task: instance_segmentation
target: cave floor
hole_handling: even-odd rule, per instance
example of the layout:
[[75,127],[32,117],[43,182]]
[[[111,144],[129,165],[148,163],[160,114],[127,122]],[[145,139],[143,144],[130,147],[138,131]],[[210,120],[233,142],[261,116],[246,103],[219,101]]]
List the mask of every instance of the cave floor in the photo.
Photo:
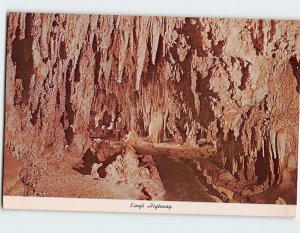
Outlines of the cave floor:
[[[204,146],[203,148],[189,147],[185,146],[181,147],[172,143],[152,144],[148,142],[139,142],[135,144],[127,141],[111,141],[101,150],[108,155],[104,161],[111,163],[112,154],[127,146],[132,146],[136,151],[138,157],[150,156],[158,172],[159,180],[164,190],[164,195],[158,200],[175,201],[212,202],[267,203],[275,203],[279,196],[285,197],[284,189],[274,187],[270,192],[266,191],[256,196],[252,184],[239,181],[226,170],[221,168],[204,153],[209,150],[210,157],[214,152],[210,146]],[[117,182],[113,180],[102,178],[96,179],[90,174],[84,174],[77,171],[74,167],[78,161],[82,160],[82,155],[74,153],[71,149],[64,156],[61,160],[41,158],[35,158],[35,162],[27,158],[19,160],[8,158],[8,153],[5,153],[5,168],[4,193],[7,195],[20,195],[23,189],[23,195],[30,196],[63,197],[117,199],[150,199],[143,196],[143,190],[138,188],[133,188],[125,182]],[[295,202],[294,198],[289,197],[284,199],[290,203]],[[13,167],[19,167],[17,175],[11,171]],[[16,176],[20,177],[20,181],[14,177]],[[22,188],[21,182],[25,187]]]
[[191,169],[179,160],[165,156],[154,156],[153,158],[157,167],[163,186],[165,190],[165,194],[164,199],[167,201],[184,201],[207,202],[213,202],[216,200],[207,193],[207,189],[203,186]]

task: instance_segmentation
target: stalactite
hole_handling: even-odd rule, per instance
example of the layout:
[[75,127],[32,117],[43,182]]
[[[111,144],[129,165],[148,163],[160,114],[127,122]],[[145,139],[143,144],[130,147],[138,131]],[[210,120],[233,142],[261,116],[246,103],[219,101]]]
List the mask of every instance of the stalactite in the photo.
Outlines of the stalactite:
[[[257,168],[269,171],[266,180],[273,182],[285,169],[291,171],[296,168],[286,161],[296,160],[297,148],[297,133],[294,129],[298,127],[298,95],[297,88],[299,79],[296,64],[300,55],[298,50],[300,27],[297,21],[203,19],[168,17],[97,16],[83,15],[40,14],[10,13],[8,20],[6,110],[6,146],[15,148],[13,153],[15,157],[42,154],[44,144],[52,144],[55,157],[59,157],[64,153],[66,146],[75,145],[80,153],[84,153],[91,144],[90,136],[100,136],[107,128],[104,118],[109,118],[112,130],[116,130],[117,123],[124,134],[130,131],[150,137],[154,143],[169,140],[195,147],[200,146],[198,142],[216,140],[221,159],[234,176],[244,176],[246,180],[265,179],[265,174],[259,177],[256,173],[256,163],[260,159],[266,163],[265,167]],[[16,142],[25,142],[17,146]],[[34,146],[29,148],[32,141]],[[22,53],[15,53],[21,49]]]

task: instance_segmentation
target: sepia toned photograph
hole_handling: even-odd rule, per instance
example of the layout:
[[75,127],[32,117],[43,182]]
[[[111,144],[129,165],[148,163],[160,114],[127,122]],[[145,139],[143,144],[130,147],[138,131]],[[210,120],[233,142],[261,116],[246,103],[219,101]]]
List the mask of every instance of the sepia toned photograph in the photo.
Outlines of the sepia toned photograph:
[[170,202],[215,203],[227,203],[229,209],[233,203],[254,204],[297,205],[297,192],[300,70],[300,20],[280,20],[137,16],[38,13],[9,13],[7,19],[5,111],[3,195],[19,197],[82,198],[88,199],[129,200],[129,208],[143,208],[134,201],[146,201],[151,208],[173,208]]

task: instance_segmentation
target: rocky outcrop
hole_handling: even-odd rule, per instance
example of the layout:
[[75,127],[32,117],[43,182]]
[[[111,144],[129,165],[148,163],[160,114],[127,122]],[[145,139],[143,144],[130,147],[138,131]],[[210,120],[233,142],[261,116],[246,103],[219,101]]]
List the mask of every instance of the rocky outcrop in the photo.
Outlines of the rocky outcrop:
[[299,113],[299,97],[300,21],[157,17],[108,16],[85,15],[11,13],[8,17],[6,85],[5,148],[16,158],[23,160],[33,160],[39,156],[60,161],[70,149],[78,159],[93,146],[93,139],[120,140],[131,131],[149,142],[158,143],[169,141],[191,147],[198,147],[202,141],[209,143],[213,140],[217,153],[212,160],[217,161],[220,168],[228,170],[236,179],[255,186],[258,193],[278,185],[290,189],[296,188],[297,153]]
[[[118,155],[114,161],[105,168],[106,174],[105,178],[110,182],[115,182],[118,184],[125,184],[130,189],[135,190],[139,190],[143,193],[137,199],[156,200],[162,200],[163,198],[164,192],[158,172],[153,163],[151,156],[138,158],[135,153],[134,148],[129,147],[125,149],[124,155]],[[149,179],[150,176],[153,179]]]

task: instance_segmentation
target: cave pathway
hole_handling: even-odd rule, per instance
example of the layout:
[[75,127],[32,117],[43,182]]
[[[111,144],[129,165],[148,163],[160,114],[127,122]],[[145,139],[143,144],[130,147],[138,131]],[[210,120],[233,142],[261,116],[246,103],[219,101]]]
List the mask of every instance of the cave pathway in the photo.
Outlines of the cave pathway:
[[163,155],[162,156],[156,155],[158,156],[152,156],[158,170],[165,192],[164,200],[169,201],[184,201],[207,202],[215,202],[215,200],[207,193],[206,189],[200,182],[197,177],[192,170],[179,160]]

